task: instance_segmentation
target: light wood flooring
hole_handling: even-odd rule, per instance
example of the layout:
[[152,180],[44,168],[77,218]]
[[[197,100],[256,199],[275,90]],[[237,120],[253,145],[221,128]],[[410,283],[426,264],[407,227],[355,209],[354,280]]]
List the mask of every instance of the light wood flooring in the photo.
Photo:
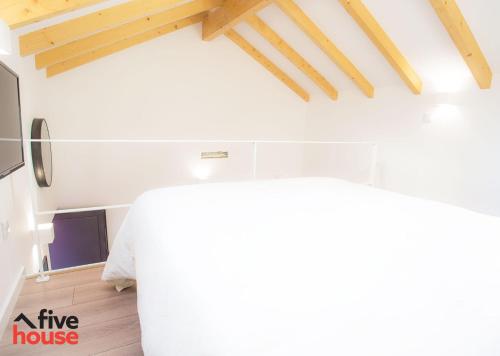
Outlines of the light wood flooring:
[[[140,329],[136,301],[136,288],[130,288],[119,293],[109,284],[100,280],[102,267],[88,269],[52,275],[50,281],[43,283],[36,283],[34,279],[26,280],[6,331],[0,344],[0,355],[79,355],[122,356],[143,355],[140,340]],[[76,330],[79,334],[79,343],[75,345],[12,345],[12,320],[21,312],[28,316],[32,321],[37,321],[36,317],[42,308],[54,310],[54,315],[76,315],[79,319],[79,326]],[[21,323],[18,328],[28,330],[28,327]]]

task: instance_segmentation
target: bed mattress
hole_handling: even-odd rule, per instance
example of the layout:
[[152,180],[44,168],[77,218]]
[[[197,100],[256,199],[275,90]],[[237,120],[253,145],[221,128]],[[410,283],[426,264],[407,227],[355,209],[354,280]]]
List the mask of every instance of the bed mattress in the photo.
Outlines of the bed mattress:
[[205,356],[248,356],[252,355],[287,356],[321,355],[364,356],[431,356],[500,355],[500,219],[439,203],[417,199],[339,180],[324,178],[299,179],[207,184],[173,187],[146,192],[133,204],[116,238],[103,274],[105,280],[136,279],[143,348],[146,355]]

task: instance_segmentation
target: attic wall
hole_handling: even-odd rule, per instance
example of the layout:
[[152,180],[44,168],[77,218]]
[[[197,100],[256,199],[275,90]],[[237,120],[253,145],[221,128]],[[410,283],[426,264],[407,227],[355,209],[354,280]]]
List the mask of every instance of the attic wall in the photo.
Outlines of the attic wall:
[[[105,58],[67,73],[48,79],[40,78],[40,91],[44,95],[37,108],[37,115],[47,119],[53,139],[123,140],[172,139],[223,140],[248,140],[261,139],[300,140],[304,138],[306,104],[291,91],[240,49],[223,36],[210,43],[201,41],[200,24]],[[214,162],[212,179],[251,179],[253,147],[246,145],[219,145],[103,144],[81,143],[76,144],[54,144],[55,177],[53,186],[40,200],[40,210],[125,203],[129,203],[145,189],[174,184],[197,182],[191,170],[196,170],[201,150],[230,150],[230,159],[225,162]],[[270,168],[279,166],[297,170],[301,163],[293,148],[283,154],[272,156],[272,162],[265,163],[265,151],[260,157],[270,176],[281,175]]]
[[[33,239],[32,232],[33,228],[32,203],[30,188],[31,174],[29,166],[30,157],[25,144],[25,151],[24,158],[27,163],[25,167],[21,168],[10,175],[0,180],[0,223],[9,223],[10,231],[7,237],[0,238],[0,336],[6,324],[1,324],[7,319],[3,319],[10,301],[10,297],[14,291],[23,270],[31,273],[33,269],[32,264],[32,243]],[[34,115],[36,103],[36,85],[33,80],[32,73],[32,65],[14,55],[10,56],[0,55],[0,60],[16,72],[20,78],[20,89],[23,125],[23,136],[29,131],[29,118]]]
[[45,101],[39,112],[51,120],[52,135],[56,138],[210,138],[214,139],[277,138],[303,138],[305,105],[296,96],[233,44],[223,37],[209,43],[200,40],[201,27],[197,25],[130,49],[45,81],[43,87]]
[[482,91],[475,89],[449,94],[426,94],[416,97],[412,95],[404,88],[387,88],[378,90],[376,99],[367,100],[356,95],[347,95],[335,105],[319,101],[312,102],[308,108],[306,138],[313,140],[367,140],[380,142],[380,168],[379,187],[423,198],[446,202],[488,214],[500,215],[500,203],[498,196],[500,189],[500,168],[497,157],[500,150],[498,136],[500,132],[500,92],[496,78],[491,90]]

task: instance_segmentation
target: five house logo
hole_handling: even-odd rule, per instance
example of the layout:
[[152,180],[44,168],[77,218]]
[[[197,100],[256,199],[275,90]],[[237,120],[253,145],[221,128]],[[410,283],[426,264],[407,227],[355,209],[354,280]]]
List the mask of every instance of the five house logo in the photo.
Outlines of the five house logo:
[[[14,320],[12,336],[13,344],[27,344],[34,345],[38,344],[51,345],[59,345],[68,344],[73,345],[78,343],[79,336],[77,332],[79,320],[76,316],[65,316],[59,317],[53,314],[53,310],[41,309],[37,318],[36,324],[32,321],[23,313],[19,314]],[[32,330],[28,331],[19,330],[19,322],[27,325]],[[69,332],[62,329],[71,329]]]

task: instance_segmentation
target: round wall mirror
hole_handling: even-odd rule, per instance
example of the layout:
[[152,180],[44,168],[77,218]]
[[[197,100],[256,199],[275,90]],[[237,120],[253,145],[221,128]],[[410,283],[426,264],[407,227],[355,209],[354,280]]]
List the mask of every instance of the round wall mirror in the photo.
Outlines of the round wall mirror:
[[52,164],[52,155],[49,130],[45,119],[34,119],[32,123],[31,136],[32,141],[31,144],[32,157],[34,172],[37,183],[40,187],[50,187],[52,183],[52,173],[53,169]]

